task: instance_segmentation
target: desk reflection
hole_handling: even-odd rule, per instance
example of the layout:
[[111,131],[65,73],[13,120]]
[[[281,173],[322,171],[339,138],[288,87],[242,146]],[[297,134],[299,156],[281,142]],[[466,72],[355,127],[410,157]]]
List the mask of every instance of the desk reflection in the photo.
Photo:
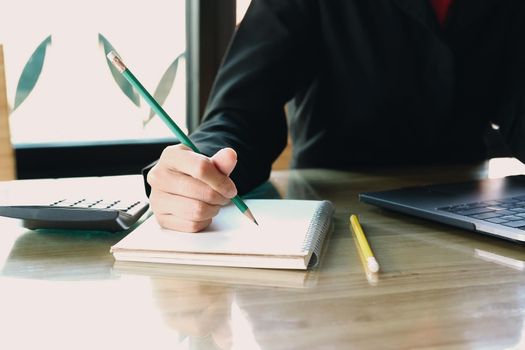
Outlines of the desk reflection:
[[231,308],[233,297],[232,291],[227,287],[182,280],[159,278],[152,278],[153,296],[167,325],[178,332],[181,343],[188,341],[192,349],[231,349],[233,344],[231,324]]
[[102,232],[70,231],[53,230],[29,231],[20,227],[13,227],[11,247],[6,255],[2,269],[2,275],[14,277],[60,280],[83,280],[90,279],[111,278],[111,270],[114,260],[108,251],[108,247],[122,239],[127,232],[116,234]]
[[[350,172],[315,170],[273,172],[271,181],[282,198],[321,198],[333,201],[336,207],[333,230],[322,258],[322,268],[303,274],[286,271],[270,271],[148,265],[142,273],[119,272],[108,249],[123,236],[50,232],[29,232],[3,223],[0,238],[0,288],[3,296],[0,300],[0,349],[48,348],[59,349],[272,349],[461,349],[525,349],[525,252],[521,245],[400,214],[386,211],[358,202],[357,193],[454,180],[487,176],[483,167],[464,168],[452,167],[377,169]],[[357,213],[381,266],[377,285],[371,285],[365,275],[348,224],[349,212]]]
[[207,350],[212,349],[260,349],[255,338],[252,327],[247,315],[237,304],[235,289],[222,285],[216,285],[193,281],[162,278],[151,278],[154,299],[166,324],[179,334],[180,345],[184,345],[191,349]]

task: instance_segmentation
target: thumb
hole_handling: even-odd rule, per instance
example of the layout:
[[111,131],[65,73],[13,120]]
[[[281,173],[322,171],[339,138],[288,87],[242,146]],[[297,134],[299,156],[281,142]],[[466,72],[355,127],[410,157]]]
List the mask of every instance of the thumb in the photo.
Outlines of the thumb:
[[237,162],[237,155],[235,151],[231,148],[223,148],[211,157],[213,164],[225,175],[229,176],[235,167]]

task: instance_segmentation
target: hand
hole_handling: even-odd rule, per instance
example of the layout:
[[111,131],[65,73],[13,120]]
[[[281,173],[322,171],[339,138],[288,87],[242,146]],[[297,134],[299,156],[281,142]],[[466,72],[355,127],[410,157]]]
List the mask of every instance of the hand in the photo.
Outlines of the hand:
[[[190,348],[195,348],[190,345],[208,345],[204,348],[223,349],[232,349],[233,345],[231,322],[231,307],[234,296],[234,291],[224,285],[186,280],[182,277],[172,276],[166,278],[160,277],[151,277],[152,292],[159,310],[166,324],[179,333],[179,339],[189,340]],[[188,336],[188,339],[183,336]]]
[[147,181],[151,187],[150,200],[150,206],[157,220],[162,227],[170,229],[188,232],[198,232],[207,227],[218,212],[221,206],[226,204],[238,193],[235,185],[229,177],[237,162],[237,156],[234,150],[230,148],[223,148],[210,158],[194,152],[183,144],[165,148],[158,162],[148,173]]

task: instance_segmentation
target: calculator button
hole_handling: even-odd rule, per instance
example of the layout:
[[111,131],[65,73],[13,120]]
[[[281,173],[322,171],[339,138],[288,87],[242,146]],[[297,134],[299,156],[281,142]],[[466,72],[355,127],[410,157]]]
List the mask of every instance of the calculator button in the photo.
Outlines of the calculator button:
[[106,201],[102,201],[98,203],[91,206],[90,208],[95,209],[106,209],[112,205],[113,204]]
[[55,205],[56,206],[67,207],[75,205],[78,201],[72,200],[64,200]]
[[145,203],[143,202],[135,202],[132,207],[127,210],[126,213],[133,216],[134,215],[141,210],[142,210],[145,205]]
[[78,201],[77,201],[72,204],[71,206],[74,207],[85,207],[84,201],[86,200],[83,199]]
[[122,211],[127,211],[128,209],[128,207],[126,206],[119,205],[115,205],[115,206],[110,209],[112,209]]

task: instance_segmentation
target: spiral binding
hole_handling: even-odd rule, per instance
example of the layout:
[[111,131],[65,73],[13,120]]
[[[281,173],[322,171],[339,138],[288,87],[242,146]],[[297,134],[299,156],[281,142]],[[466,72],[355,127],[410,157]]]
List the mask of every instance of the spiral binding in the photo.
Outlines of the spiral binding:
[[309,263],[309,267],[313,267],[317,264],[324,239],[329,228],[334,210],[334,206],[330,201],[324,200],[320,204],[311,220],[304,240],[301,248],[303,252],[309,252],[313,245],[313,252]]

